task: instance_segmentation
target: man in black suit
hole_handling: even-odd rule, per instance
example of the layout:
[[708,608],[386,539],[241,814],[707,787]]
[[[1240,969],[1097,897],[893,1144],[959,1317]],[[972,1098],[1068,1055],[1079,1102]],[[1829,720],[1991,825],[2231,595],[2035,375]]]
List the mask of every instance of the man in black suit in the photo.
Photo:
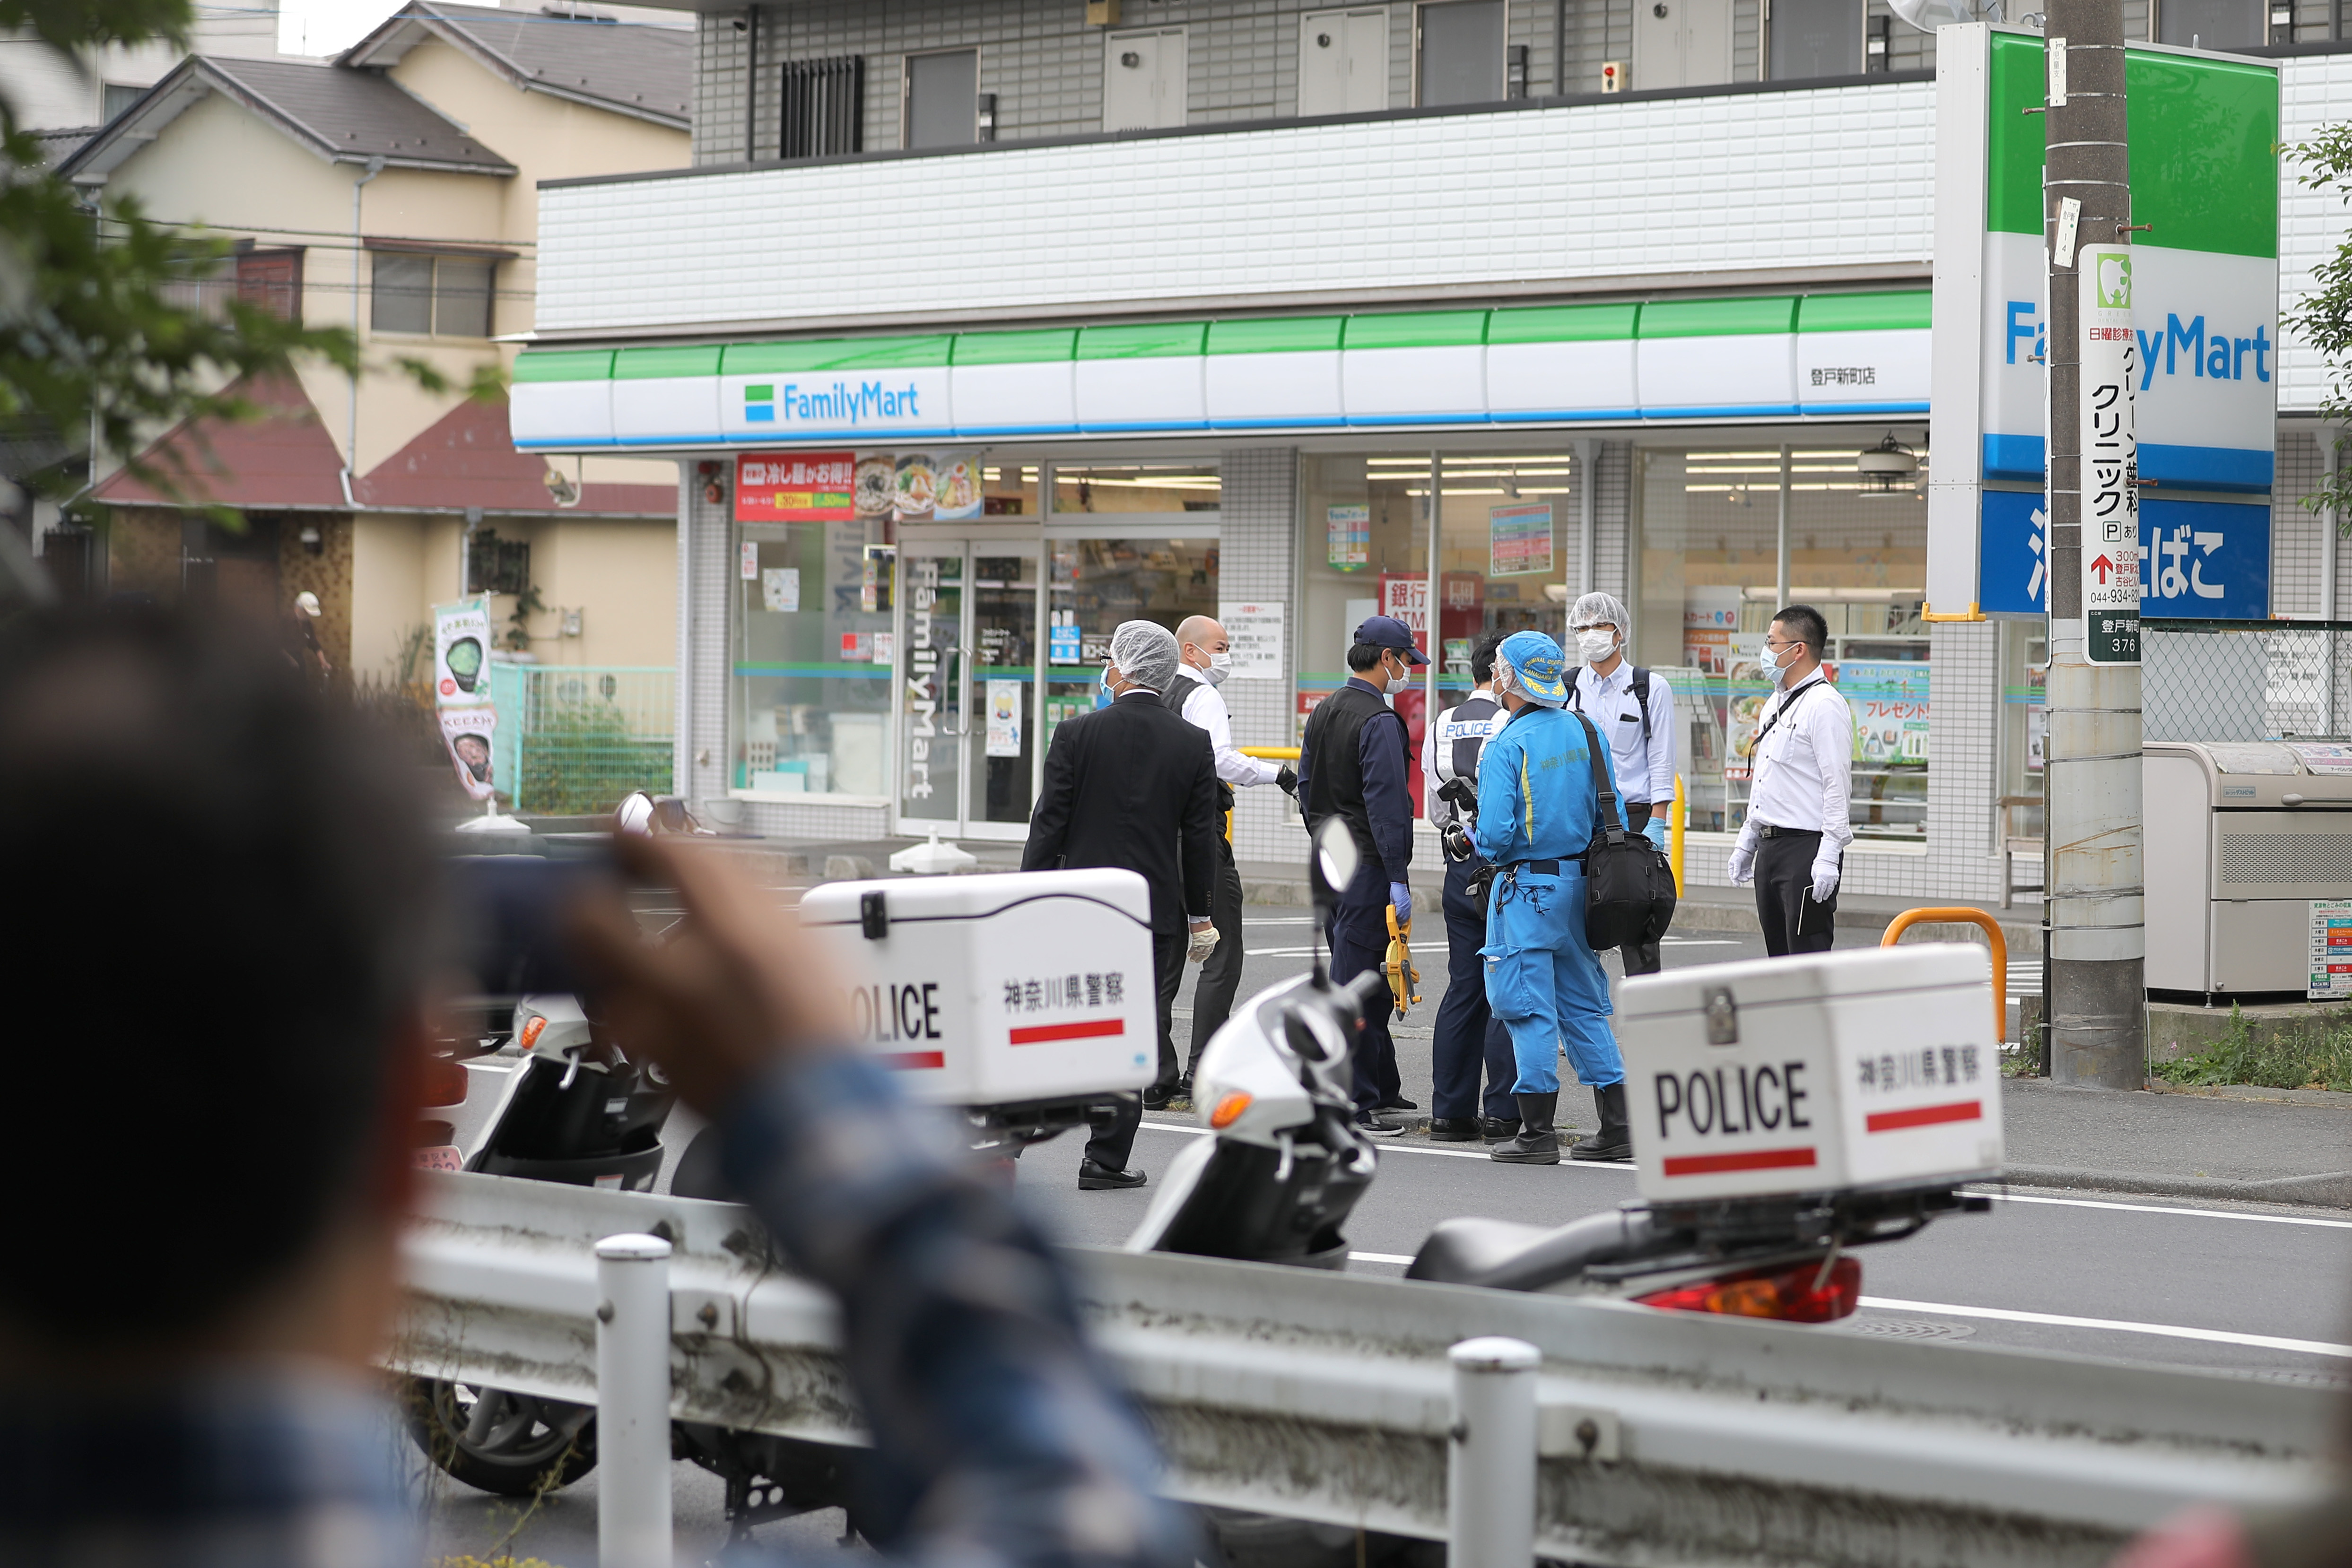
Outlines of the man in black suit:
[[[1210,915],[1220,827],[1213,754],[1208,735],[1163,705],[1160,698],[1177,674],[1181,651],[1171,632],[1151,622],[1129,621],[1116,629],[1103,682],[1114,695],[1109,706],[1059,724],[1046,754],[1042,787],[1023,858],[1023,870],[1114,867],[1136,871],[1150,884],[1160,1066],[1154,1087],[1165,1092],[1179,1075],[1171,1031],[1171,1010],[1187,956],[1204,960],[1218,940]],[[1136,1096],[1120,1096],[1116,1116],[1095,1124],[1081,1166],[1078,1186],[1087,1191],[1143,1185],[1146,1173],[1127,1166],[1142,1107]]]

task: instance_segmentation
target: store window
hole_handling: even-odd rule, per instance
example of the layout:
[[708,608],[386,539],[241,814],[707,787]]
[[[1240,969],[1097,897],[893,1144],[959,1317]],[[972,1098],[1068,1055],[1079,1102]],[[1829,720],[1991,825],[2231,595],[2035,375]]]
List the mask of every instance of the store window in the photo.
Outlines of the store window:
[[[1685,733],[1677,738],[1693,830],[1735,832],[1744,821],[1749,787],[1748,753],[1761,709],[1771,690],[1755,662],[1780,596],[1782,447],[1728,442],[1636,452],[1641,597],[1635,606],[1637,663],[1668,672]],[[1828,670],[1855,713],[1852,819],[1859,839],[1923,842],[1931,726],[1927,632],[1922,619],[1926,549],[1924,471],[1892,485],[1857,471],[1859,443],[1786,448],[1788,599],[1820,608],[1829,626]]]
[[879,518],[741,524],[740,532],[733,691],[731,788],[758,796],[835,796],[877,802],[886,795],[892,672],[892,566]]
[[1219,546],[1214,537],[1060,538],[1048,541],[1048,624],[1049,671],[1044,720],[1046,740],[1062,721],[1097,706],[1099,674],[1117,625],[1130,620],[1150,620],[1174,632],[1189,616],[1218,614]]

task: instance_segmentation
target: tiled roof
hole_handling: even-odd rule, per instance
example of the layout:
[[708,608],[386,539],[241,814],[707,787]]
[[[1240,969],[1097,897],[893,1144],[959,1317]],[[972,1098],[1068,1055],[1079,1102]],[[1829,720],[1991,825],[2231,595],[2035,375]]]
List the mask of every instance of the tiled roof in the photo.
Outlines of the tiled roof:
[[447,3],[444,0],[414,0],[339,59],[344,66],[388,68],[427,35],[443,37],[528,90],[540,90],[684,128],[688,125],[694,68],[692,30]]

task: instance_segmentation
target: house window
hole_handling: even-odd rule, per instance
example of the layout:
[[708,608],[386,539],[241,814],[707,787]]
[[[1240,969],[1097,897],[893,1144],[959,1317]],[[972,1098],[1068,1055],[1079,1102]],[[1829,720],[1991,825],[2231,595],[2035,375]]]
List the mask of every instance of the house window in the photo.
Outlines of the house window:
[[789,159],[841,155],[862,152],[866,71],[864,57],[847,56],[830,58],[786,62],[782,68],[780,157]]
[[1496,102],[1506,98],[1506,6],[1503,0],[1447,0],[1421,6],[1418,18],[1418,102],[1425,107]]
[[131,84],[104,83],[102,87],[102,101],[101,105],[102,123],[110,122],[141,99],[148,89],[146,87]]
[[1863,71],[1864,16],[1864,0],[1774,0],[1768,12],[1769,77],[1781,80],[1854,75]]
[[2257,47],[2266,43],[2263,0],[2160,0],[2157,12],[2158,43],[2222,51]]
[[479,528],[471,534],[468,546],[468,591],[521,596],[529,591],[530,583],[529,542],[500,538],[492,528]]
[[236,257],[236,286],[238,297],[248,304],[299,324],[301,318],[302,252],[299,249],[245,252]]
[[908,149],[971,145],[979,141],[978,89],[978,50],[967,49],[907,56],[904,64],[903,145]]
[[489,335],[495,262],[480,258],[379,252],[374,256],[371,325],[375,331],[484,339]]

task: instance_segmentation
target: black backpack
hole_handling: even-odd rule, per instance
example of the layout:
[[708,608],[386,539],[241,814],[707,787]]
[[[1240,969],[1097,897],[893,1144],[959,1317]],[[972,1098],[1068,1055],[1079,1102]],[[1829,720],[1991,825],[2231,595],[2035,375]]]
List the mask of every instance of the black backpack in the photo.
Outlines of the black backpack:
[[1594,951],[1659,940],[1667,930],[1676,904],[1676,892],[1670,861],[1645,835],[1626,830],[1601,750],[1602,742],[1592,722],[1580,711],[1574,714],[1587,735],[1597,800],[1595,831],[1583,856],[1586,883],[1586,942]]

